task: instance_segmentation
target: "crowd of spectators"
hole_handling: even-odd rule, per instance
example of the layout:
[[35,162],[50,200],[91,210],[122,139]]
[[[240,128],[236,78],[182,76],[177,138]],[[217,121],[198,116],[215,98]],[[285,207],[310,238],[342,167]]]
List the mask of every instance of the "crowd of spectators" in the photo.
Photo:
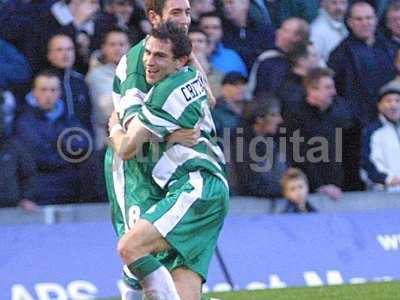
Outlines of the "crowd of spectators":
[[[228,173],[233,195],[274,198],[284,196],[292,199],[286,210],[293,212],[314,211],[306,201],[308,192],[322,192],[334,199],[340,198],[342,191],[373,189],[396,189],[400,188],[400,0],[354,1],[350,0],[192,0],[192,25],[189,31],[194,53],[206,74],[218,103],[212,111],[219,141],[225,152],[228,164]],[[0,181],[0,206],[21,206],[29,210],[37,209],[37,205],[79,202],[105,201],[102,162],[107,139],[106,124],[113,109],[112,86],[117,63],[132,45],[144,38],[150,29],[144,10],[143,0],[1,0],[0,7],[0,162],[3,170]],[[299,200],[290,193],[296,189],[300,192]]]

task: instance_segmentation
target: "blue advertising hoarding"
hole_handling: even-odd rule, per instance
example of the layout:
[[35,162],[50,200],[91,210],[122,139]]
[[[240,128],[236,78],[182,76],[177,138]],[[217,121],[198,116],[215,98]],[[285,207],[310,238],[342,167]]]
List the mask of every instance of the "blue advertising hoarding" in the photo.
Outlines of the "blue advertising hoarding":
[[[356,213],[293,215],[234,216],[228,217],[219,241],[219,248],[236,289],[275,288],[295,286],[312,286],[330,284],[359,283],[367,281],[400,280],[400,209],[371,212]],[[121,264],[115,249],[116,239],[109,221],[96,223],[79,223],[48,225],[13,225],[0,227],[0,299],[24,300],[75,299],[91,299],[118,295],[118,283],[121,272]],[[229,287],[218,260],[214,259],[209,272],[209,279],[205,288],[209,290],[223,290]]]

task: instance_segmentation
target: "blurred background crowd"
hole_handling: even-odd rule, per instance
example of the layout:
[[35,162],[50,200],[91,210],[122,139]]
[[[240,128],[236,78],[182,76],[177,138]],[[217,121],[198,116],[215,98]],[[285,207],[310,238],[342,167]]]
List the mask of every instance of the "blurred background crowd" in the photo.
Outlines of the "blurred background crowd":
[[[239,195],[269,198],[285,197],[293,202],[286,211],[313,211],[306,203],[308,192],[323,192],[333,199],[339,199],[343,191],[359,191],[373,189],[398,189],[400,185],[400,1],[380,0],[372,1],[320,0],[192,0],[192,23],[189,33],[194,52],[206,73],[217,102],[212,111],[219,139],[226,155],[232,195]],[[107,121],[113,109],[112,96],[113,78],[117,64],[130,47],[145,37],[150,29],[142,0],[0,0],[0,197],[0,206],[18,206],[34,211],[38,205],[106,201],[102,164],[107,138]]]

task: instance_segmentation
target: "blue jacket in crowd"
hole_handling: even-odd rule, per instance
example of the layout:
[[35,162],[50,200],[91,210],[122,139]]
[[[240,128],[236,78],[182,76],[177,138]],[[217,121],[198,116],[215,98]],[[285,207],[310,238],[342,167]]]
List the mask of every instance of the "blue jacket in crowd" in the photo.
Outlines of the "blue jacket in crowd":
[[240,73],[247,78],[248,72],[246,66],[243,60],[235,50],[225,47],[221,41],[220,43],[216,44],[213,52],[211,53],[210,60],[211,63],[214,68],[222,73],[226,74],[235,71]]
[[57,74],[63,87],[62,92],[62,99],[65,105],[65,109],[68,116],[75,116],[89,131],[92,136],[92,128],[91,117],[92,107],[89,94],[89,90],[87,85],[84,79],[83,75],[73,70],[63,70],[56,68],[50,69],[56,74]]
[[88,139],[67,139],[71,135],[67,135],[62,139],[58,140],[62,133],[71,128],[79,128],[85,130],[81,123],[73,116],[67,116],[62,100],[58,100],[53,111],[46,112],[35,106],[36,102],[34,98],[28,96],[29,103],[25,109],[17,120],[16,131],[16,136],[23,142],[26,147],[28,152],[32,154],[33,158],[37,165],[38,173],[34,180],[35,184],[35,198],[38,204],[50,204],[63,203],[77,200],[79,196],[79,176],[78,165],[71,163],[61,155],[71,153],[80,149],[84,152],[89,148]]
[[30,80],[31,76],[31,69],[27,61],[22,54],[20,54],[14,46],[4,40],[0,39],[0,89],[8,90],[17,84],[22,84],[26,83]]

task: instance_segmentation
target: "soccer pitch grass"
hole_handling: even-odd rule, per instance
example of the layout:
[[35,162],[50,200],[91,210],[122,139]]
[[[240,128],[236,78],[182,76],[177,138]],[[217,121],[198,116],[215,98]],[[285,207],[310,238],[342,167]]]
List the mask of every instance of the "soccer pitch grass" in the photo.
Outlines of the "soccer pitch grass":
[[208,295],[223,300],[307,300],[387,300],[400,300],[400,282],[385,282],[383,283],[376,283],[349,285],[314,287],[274,289],[255,291],[249,291],[226,293],[214,293]]
[[[295,288],[273,289],[254,291],[244,291],[220,293],[211,293],[206,295],[208,296],[223,300],[329,300],[400,300],[400,281],[395,282],[373,283],[366,284],[346,285],[331,286]],[[106,299],[109,300],[118,300],[118,298]]]

